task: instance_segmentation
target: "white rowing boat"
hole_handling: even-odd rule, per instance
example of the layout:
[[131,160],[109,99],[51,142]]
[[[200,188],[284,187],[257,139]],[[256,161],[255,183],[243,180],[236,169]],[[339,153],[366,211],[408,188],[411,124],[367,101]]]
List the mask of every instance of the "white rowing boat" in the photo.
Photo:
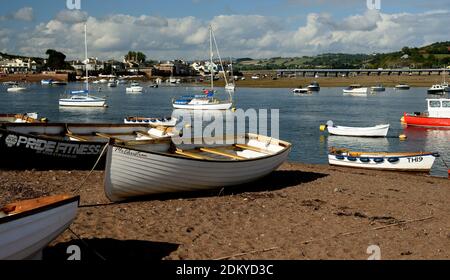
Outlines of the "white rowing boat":
[[[366,137],[386,137],[390,126],[389,124],[382,124],[370,127],[355,127],[339,126],[335,126],[330,119],[325,126],[329,133],[333,135],[347,136]],[[321,129],[324,130],[324,128],[322,125]]]
[[0,209],[0,260],[40,259],[42,256],[42,250],[53,240],[68,228],[75,218],[77,212],[80,196],[56,195],[53,196],[21,201],[9,204]]
[[329,164],[332,165],[361,168],[383,170],[404,171],[427,172],[431,170],[436,157],[440,157],[438,153],[426,153],[422,152],[400,153],[374,152],[354,152],[343,149],[337,149],[331,148],[328,157]]
[[164,193],[209,190],[251,182],[272,172],[286,160],[291,149],[290,143],[264,136],[251,134],[234,139],[234,145],[176,145],[170,141],[155,140],[155,144],[139,145],[121,145],[111,144],[108,148],[104,185],[106,196],[112,201],[119,201],[141,196]]

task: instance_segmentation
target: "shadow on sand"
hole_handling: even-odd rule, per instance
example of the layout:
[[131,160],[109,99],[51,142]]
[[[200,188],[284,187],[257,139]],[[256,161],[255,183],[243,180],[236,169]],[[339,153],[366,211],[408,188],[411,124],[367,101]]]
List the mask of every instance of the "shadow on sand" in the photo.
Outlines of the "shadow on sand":
[[[186,199],[193,198],[236,195],[249,192],[259,192],[274,191],[290,187],[297,186],[301,184],[308,183],[327,176],[328,174],[309,172],[305,172],[293,170],[279,170],[273,172],[267,176],[256,181],[242,185],[216,189],[217,190],[179,193],[173,193],[153,195],[127,200],[119,203],[127,203],[135,201],[154,200],[164,200],[184,198]],[[89,205],[85,206],[89,208]]]
[[101,239],[94,238],[92,239],[72,240],[68,242],[64,242],[45,248],[43,252],[43,260],[59,260],[63,261],[68,259],[72,254],[72,252],[67,253],[68,246],[77,245],[80,249],[80,257],[81,261],[112,260],[128,260],[151,261],[160,260],[178,248],[179,244],[160,242],[156,242],[137,240],[119,240],[107,238]]

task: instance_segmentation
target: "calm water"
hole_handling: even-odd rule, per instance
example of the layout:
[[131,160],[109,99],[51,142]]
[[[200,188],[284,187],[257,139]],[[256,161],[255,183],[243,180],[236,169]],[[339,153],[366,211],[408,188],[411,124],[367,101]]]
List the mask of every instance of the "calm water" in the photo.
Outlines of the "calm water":
[[[446,161],[450,163],[450,129],[403,128],[399,120],[404,112],[425,111],[426,107],[425,99],[427,96],[425,88],[413,88],[408,91],[398,91],[391,89],[365,97],[342,96],[342,88],[322,88],[320,92],[309,96],[294,96],[289,89],[238,88],[235,94],[236,108],[249,109],[269,108],[280,109],[280,138],[294,144],[290,157],[291,161],[326,164],[328,146],[337,146],[360,150],[383,151],[438,151]],[[0,112],[5,113],[38,112],[52,121],[65,122],[122,122],[124,116],[131,115],[159,117],[160,116],[170,116],[172,112],[171,103],[172,98],[181,95],[197,93],[198,89],[181,85],[155,88],[146,88],[143,94],[125,94],[125,85],[120,85],[116,88],[109,88],[105,85],[91,85],[94,92],[101,86],[101,91],[96,93],[97,96],[107,96],[109,108],[103,109],[75,109],[59,108],[58,100],[62,94],[71,89],[82,89],[82,83],[72,83],[61,87],[42,86],[38,84],[28,84],[28,91],[21,93],[7,93],[4,85],[0,89]],[[320,124],[324,124],[328,120],[333,120],[336,125],[357,126],[371,126],[383,123],[392,124],[387,138],[354,138],[329,136],[319,130]],[[437,176],[447,176],[447,169],[438,158],[431,173]],[[407,134],[408,141],[399,141],[398,134]]]

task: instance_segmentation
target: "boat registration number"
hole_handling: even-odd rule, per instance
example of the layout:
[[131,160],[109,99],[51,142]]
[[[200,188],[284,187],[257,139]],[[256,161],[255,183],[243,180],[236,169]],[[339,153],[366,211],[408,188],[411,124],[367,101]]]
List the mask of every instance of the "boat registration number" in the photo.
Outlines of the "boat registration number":
[[423,161],[423,157],[419,156],[417,157],[406,158],[408,159],[408,163],[418,163]]

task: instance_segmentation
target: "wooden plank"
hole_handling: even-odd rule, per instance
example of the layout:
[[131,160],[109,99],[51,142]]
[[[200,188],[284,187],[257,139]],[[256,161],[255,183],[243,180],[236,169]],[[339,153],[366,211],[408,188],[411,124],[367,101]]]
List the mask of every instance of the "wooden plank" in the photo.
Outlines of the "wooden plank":
[[234,144],[235,147],[240,148],[245,150],[249,150],[261,153],[268,154],[274,154],[269,151],[259,148],[251,146],[244,144]]
[[206,156],[201,155],[197,153],[192,152],[184,151],[180,149],[178,149],[174,152],[177,154],[192,158],[204,160],[210,160],[212,159]]
[[95,133],[95,135],[100,137],[108,139],[113,138],[114,138],[113,135],[102,133]]
[[218,148],[200,148],[199,150],[203,151],[204,152],[210,153],[222,156],[235,159],[236,160],[243,160],[247,158],[245,158],[240,156],[225,152],[225,151],[217,149]]

